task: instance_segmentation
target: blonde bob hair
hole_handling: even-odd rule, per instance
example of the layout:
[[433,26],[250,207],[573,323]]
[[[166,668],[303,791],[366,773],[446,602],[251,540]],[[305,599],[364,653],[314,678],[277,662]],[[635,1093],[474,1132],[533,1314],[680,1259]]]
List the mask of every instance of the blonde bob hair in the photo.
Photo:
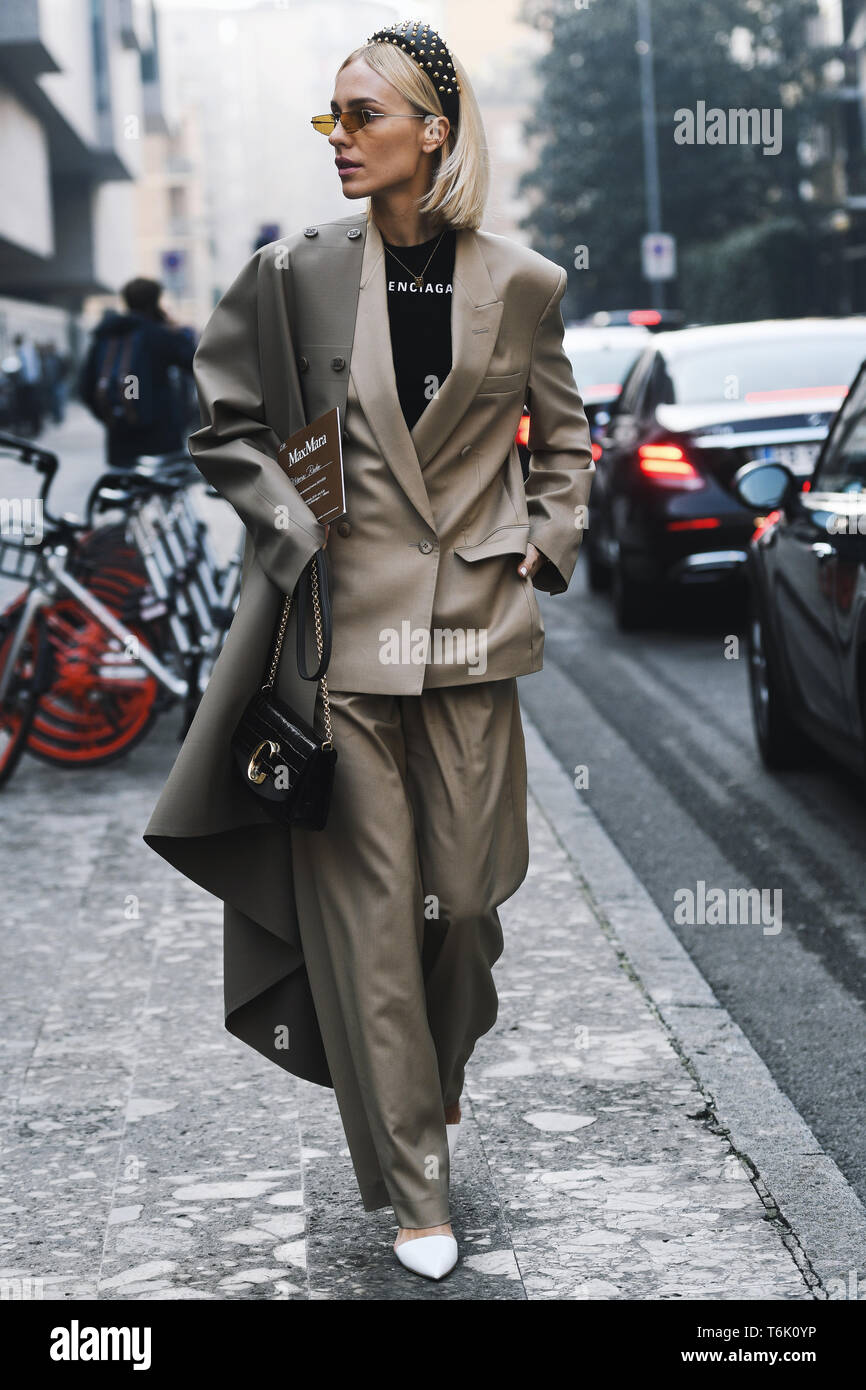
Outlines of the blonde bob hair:
[[[429,192],[419,201],[418,212],[431,218],[436,227],[479,229],[482,220],[490,183],[489,154],[480,110],[465,70],[452,51],[451,56],[460,87],[459,114],[456,133],[452,126],[435,159],[435,170]],[[416,62],[395,44],[377,41],[364,44],[352,51],[341,65],[339,71],[358,58],[385,79],[417,110],[445,116],[433,83]],[[371,203],[368,199],[367,218],[371,218]]]

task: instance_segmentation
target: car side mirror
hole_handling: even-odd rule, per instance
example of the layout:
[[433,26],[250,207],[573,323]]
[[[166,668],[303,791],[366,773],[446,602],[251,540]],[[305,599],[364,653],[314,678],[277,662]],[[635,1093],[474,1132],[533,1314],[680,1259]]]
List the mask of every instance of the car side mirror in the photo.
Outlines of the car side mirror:
[[735,475],[733,480],[735,493],[741,502],[750,509],[765,512],[781,506],[787,500],[797,483],[795,476],[784,464],[772,461],[766,462],[756,461],[742,466]]

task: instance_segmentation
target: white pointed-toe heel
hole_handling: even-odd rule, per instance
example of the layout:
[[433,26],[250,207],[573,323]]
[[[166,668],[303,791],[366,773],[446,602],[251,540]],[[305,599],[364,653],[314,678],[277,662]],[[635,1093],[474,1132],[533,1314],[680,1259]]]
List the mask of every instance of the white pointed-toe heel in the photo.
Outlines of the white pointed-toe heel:
[[455,1238],[450,1235],[438,1234],[406,1240],[394,1248],[394,1252],[404,1267],[416,1273],[435,1280],[441,1279],[456,1265],[458,1257],[458,1246]]
[[460,1137],[461,1126],[461,1122],[451,1123],[446,1124],[447,1138],[449,1150],[449,1159],[453,1160],[457,1150]]

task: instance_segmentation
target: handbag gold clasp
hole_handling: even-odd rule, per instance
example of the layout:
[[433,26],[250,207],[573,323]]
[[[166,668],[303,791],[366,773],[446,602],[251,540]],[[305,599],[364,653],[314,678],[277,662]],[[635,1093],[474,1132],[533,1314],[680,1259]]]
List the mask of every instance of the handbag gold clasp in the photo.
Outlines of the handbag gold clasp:
[[273,758],[280,753],[279,745],[271,740],[264,740],[257,745],[250,758],[247,771],[248,780],[256,784],[261,784],[274,769],[264,762],[260,765],[259,760],[263,750],[267,750]]

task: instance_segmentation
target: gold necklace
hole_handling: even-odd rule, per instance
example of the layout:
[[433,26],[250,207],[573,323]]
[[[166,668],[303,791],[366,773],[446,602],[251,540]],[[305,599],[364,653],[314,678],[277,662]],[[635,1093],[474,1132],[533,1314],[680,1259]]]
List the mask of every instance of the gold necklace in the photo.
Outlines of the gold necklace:
[[427,269],[447,229],[444,229],[437,241],[429,258],[423,269],[420,273],[416,273],[399,260],[399,259],[390,248],[386,244],[385,248],[402,267],[413,278],[416,288],[420,289],[423,288],[423,276]]

